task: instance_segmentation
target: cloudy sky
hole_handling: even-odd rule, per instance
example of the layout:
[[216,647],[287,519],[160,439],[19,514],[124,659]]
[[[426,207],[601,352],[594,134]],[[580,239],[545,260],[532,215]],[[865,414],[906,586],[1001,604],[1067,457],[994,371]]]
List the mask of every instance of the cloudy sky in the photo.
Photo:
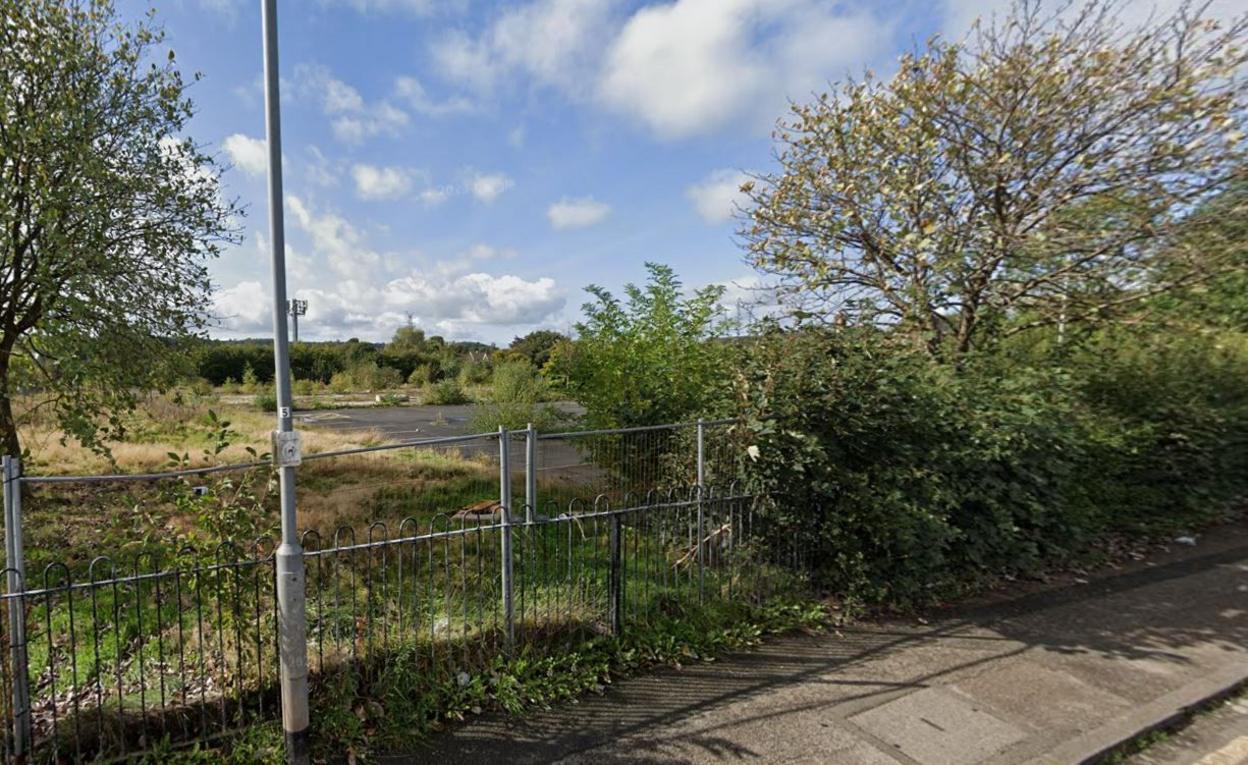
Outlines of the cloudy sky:
[[[890,71],[898,53],[935,33],[958,35],[987,3],[970,0],[868,2],[812,0],[291,0],[279,2],[289,289],[310,304],[300,337],[385,339],[410,316],[433,334],[503,343],[534,328],[570,329],[590,282],[612,288],[643,279],[647,259],[671,264],[690,286],[730,283],[733,296],[748,295],[752,277],[735,242],[733,212],[742,173],[772,169],[771,128],[790,100],[802,100],[847,75]],[[219,337],[262,336],[270,332],[259,0],[167,0],[155,4],[182,67],[204,75],[190,91],[200,110],[189,133],[226,163],[226,191],[248,206],[243,243],[213,264]],[[137,17],[152,3],[121,0],[123,14]]]

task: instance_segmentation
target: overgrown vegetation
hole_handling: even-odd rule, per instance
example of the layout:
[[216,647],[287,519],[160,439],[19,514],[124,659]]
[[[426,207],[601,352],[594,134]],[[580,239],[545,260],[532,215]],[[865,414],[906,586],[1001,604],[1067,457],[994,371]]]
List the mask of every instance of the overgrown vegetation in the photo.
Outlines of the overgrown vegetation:
[[686,296],[682,283],[670,267],[649,262],[646,267],[650,277],[645,285],[625,285],[625,302],[596,285],[586,289],[596,300],[583,306],[585,320],[578,324],[576,343],[557,346],[549,365],[553,376],[588,410],[588,421],[593,427],[606,428],[685,422],[712,407],[726,386],[726,346],[716,339],[724,327],[721,286],[709,286]]
[[548,403],[552,397],[551,386],[528,360],[522,358],[497,364],[493,370],[489,399],[478,407],[471,422],[471,429],[476,432],[490,432],[502,427],[512,430],[520,430],[531,424],[540,431],[552,431],[561,421],[560,413]]
[[1058,358],[1043,348],[1022,345],[997,356],[971,358],[959,369],[933,363],[928,356],[869,330],[835,332],[811,330],[798,333],[772,332],[760,340],[742,360],[736,392],[752,445],[749,471],[759,490],[779,493],[781,506],[803,518],[804,535],[819,548],[823,580],[835,591],[900,605],[928,602],[1004,575],[1025,575],[1086,553],[1093,542],[1110,534],[1155,535],[1195,529],[1219,518],[1245,487],[1248,399],[1240,383],[1248,369],[1243,339],[1227,342],[1200,336],[1167,337],[1124,331],[1099,332]]
[[[612,682],[656,666],[677,666],[711,660],[726,653],[755,646],[765,637],[800,629],[824,629],[830,616],[823,605],[798,598],[780,597],[763,606],[718,604],[672,615],[620,636],[585,635],[566,643],[527,645],[509,657],[500,652],[471,667],[453,662],[430,663],[427,654],[402,649],[373,671],[357,666],[328,675],[313,686],[313,711],[319,723],[313,730],[315,753],[324,758],[368,759],[369,755],[409,749],[429,734],[487,712],[522,715],[590,692],[603,692]],[[284,761],[280,726],[257,726],[221,750],[179,750],[167,744],[150,753],[146,761],[187,765],[211,762],[243,763]]]

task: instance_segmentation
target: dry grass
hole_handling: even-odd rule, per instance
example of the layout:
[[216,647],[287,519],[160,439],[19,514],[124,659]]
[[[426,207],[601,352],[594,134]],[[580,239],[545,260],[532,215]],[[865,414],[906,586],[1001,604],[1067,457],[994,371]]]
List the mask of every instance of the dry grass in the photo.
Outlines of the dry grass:
[[[365,536],[370,523],[384,521],[393,534],[404,517],[419,517],[423,527],[436,513],[451,513],[468,503],[497,496],[497,467],[484,457],[451,448],[399,449],[304,462],[298,473],[299,527],[316,531],[328,542],[336,530],[347,525]],[[29,475],[89,475],[160,472],[171,468],[170,452],[186,456],[192,467],[255,461],[247,446],[262,454],[268,451],[274,415],[235,404],[223,404],[217,397],[183,397],[151,396],[125,421],[126,439],[109,443],[109,455],[96,453],[65,437],[46,417],[27,416],[21,435],[30,456],[24,468]],[[173,506],[159,483],[45,485],[27,497],[27,513],[42,533],[32,535],[33,546],[86,555],[102,541],[109,548],[144,539],[175,538],[197,525],[196,519]],[[386,440],[374,431],[352,432],[310,429],[302,431],[305,455],[383,444]],[[229,425],[229,447],[215,455],[211,412]],[[276,499],[263,487],[258,489],[263,517],[276,525]]]
[[[107,443],[109,455],[94,452],[68,437],[41,413],[27,413],[20,431],[22,443],[31,453],[24,470],[30,474],[92,475],[118,472],[127,473],[150,472],[169,468],[170,452],[187,456],[193,466],[247,462],[254,460],[247,447],[261,454],[270,451],[270,434],[274,426],[274,415],[240,405],[223,403],[214,396],[200,397],[185,394],[181,400],[160,394],[150,394],[140,408],[125,420],[125,439]],[[304,452],[310,454],[382,444],[386,440],[375,431],[354,432],[303,430]],[[229,447],[214,456],[210,411],[230,424]]]

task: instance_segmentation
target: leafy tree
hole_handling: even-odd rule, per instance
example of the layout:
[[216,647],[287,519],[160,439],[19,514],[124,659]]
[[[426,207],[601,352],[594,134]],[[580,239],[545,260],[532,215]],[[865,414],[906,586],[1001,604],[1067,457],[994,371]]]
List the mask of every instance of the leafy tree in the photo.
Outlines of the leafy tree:
[[[40,390],[66,431],[94,448],[102,448],[100,415],[110,414],[104,434],[121,427],[116,413],[134,405],[134,391],[159,381],[179,340],[202,331],[208,318],[209,280],[205,265],[234,234],[230,220],[238,208],[219,197],[218,173],[210,156],[180,134],[194,111],[172,53],[157,50],[164,37],[151,18],[135,24],[121,23],[109,1],[0,0],[0,245],[0,446],[12,454],[20,449],[12,402],[19,383]],[[19,367],[30,373],[23,381],[14,376]]]
[[533,366],[540,370],[549,362],[553,349],[561,343],[567,342],[568,338],[561,333],[551,330],[535,330],[522,337],[515,337],[507,351],[509,355],[521,357],[528,360]]
[[897,74],[885,82],[869,77],[796,107],[777,130],[781,171],[745,185],[753,204],[742,230],[752,265],[779,278],[782,296],[797,319],[854,321],[901,327],[932,354],[959,357],[983,341],[1043,326],[1113,318],[1152,296],[1192,284],[1228,266],[1196,247],[1192,230],[1214,224],[1213,217],[1188,214],[1245,177],[1243,68],[1248,62],[1248,16],[1220,28],[1188,2],[1169,18],[1133,29],[1117,17],[1114,0],[1092,0],[1081,7],[1063,6],[1047,15],[1039,3],[1019,0],[1008,17],[995,24],[979,24],[964,43],[932,40],[923,51],[902,57]]
[[386,350],[398,352],[405,351],[423,351],[427,349],[426,339],[424,331],[414,326],[409,318],[408,323],[396,330],[391,341],[387,346]]
[[1162,320],[1169,322],[1196,323],[1204,326],[1248,332],[1248,181],[1209,201],[1195,213],[1207,217],[1210,223],[1186,234],[1184,245],[1195,251],[1205,253],[1216,261],[1230,265],[1232,269],[1214,278],[1162,296],[1151,305]]
[[720,286],[704,287],[687,298],[677,277],[669,266],[648,262],[649,281],[644,287],[625,285],[625,303],[597,285],[586,289],[596,300],[583,306],[586,319],[577,325],[577,342],[558,346],[550,366],[555,375],[563,378],[573,396],[587,408],[591,424],[602,427],[620,427],[681,421],[705,412],[714,402],[729,376],[726,359],[727,347],[716,339],[722,327],[722,310],[718,302],[724,291]]

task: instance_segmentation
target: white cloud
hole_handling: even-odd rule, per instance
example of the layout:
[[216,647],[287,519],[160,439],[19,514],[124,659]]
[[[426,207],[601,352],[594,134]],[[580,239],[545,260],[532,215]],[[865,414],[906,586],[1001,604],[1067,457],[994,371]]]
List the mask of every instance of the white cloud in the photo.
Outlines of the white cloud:
[[447,187],[431,187],[422,191],[419,196],[421,202],[430,207],[439,205],[446,201],[454,190]]
[[594,225],[604,220],[610,212],[610,206],[587,197],[576,199],[564,198],[550,206],[547,211],[547,216],[553,228],[560,229],[580,228]]
[[303,164],[303,171],[307,182],[313,185],[325,188],[335,187],[338,183],[339,169],[315,146],[307,146],[307,152],[311,159]]
[[411,187],[411,178],[408,172],[402,168],[385,166],[379,167],[367,164],[355,164],[351,170],[355,182],[357,194],[363,199],[374,200],[396,199],[407,194]]
[[471,35],[459,30],[443,37],[431,50],[435,68],[449,80],[486,94],[498,89],[502,80],[526,77],[539,86],[554,88],[578,101],[593,102],[639,121],[662,138],[681,138],[736,126],[754,133],[767,130],[784,112],[790,99],[804,100],[851,70],[856,71],[891,51],[895,21],[878,18],[866,3],[856,8],[820,0],[672,0],[644,5],[629,14],[620,0],[532,0],[502,12],[484,30]]
[[687,188],[686,195],[693,203],[698,213],[707,223],[716,224],[723,223],[731,219],[739,208],[744,206],[748,200],[740,190],[741,185],[749,180],[749,176],[740,170],[721,169],[713,172],[701,181]]
[[265,174],[267,167],[268,154],[266,140],[253,138],[237,133],[229,136],[223,141],[223,147],[233,164],[249,176],[259,176]]
[[[519,257],[514,250],[480,242],[442,260],[431,258],[418,251],[385,252],[369,241],[371,234],[357,227],[333,209],[314,205],[297,196],[288,196],[286,202],[291,222],[289,239],[300,247],[297,251],[288,243],[286,253],[292,295],[309,301],[308,315],[301,323],[301,336],[311,339],[358,337],[371,340],[387,340],[411,313],[421,327],[455,338],[485,338],[501,340],[529,330],[564,311],[568,301],[553,277],[492,272]],[[231,337],[270,335],[271,301],[264,281],[244,276],[214,294],[215,335]],[[224,259],[240,265],[267,259],[268,245],[262,233],[254,232],[249,247],[235,249]]]
[[344,5],[364,14],[400,12],[421,16],[428,15],[435,11],[437,7],[434,0],[322,0],[327,4]]
[[271,331],[272,323],[271,308],[272,304],[271,296],[258,281],[243,281],[227,289],[219,290],[213,295],[213,312],[217,326],[232,333],[243,334]]
[[524,72],[542,84],[577,92],[590,86],[601,50],[609,42],[611,30],[610,21],[615,0],[535,0],[525,5],[509,9],[496,18],[489,28],[476,38],[457,32],[447,36],[433,47],[434,63],[441,72],[450,79],[479,91],[489,91],[505,72]]
[[475,272],[447,278],[415,273],[389,282],[382,289],[383,304],[387,309],[398,312],[410,312],[422,319],[460,321],[475,324],[498,325],[537,323],[562,308],[566,300],[553,279],[546,277],[529,280],[513,275],[493,276],[485,273]]
[[629,20],[609,50],[597,92],[607,107],[638,119],[663,138],[681,138],[739,124],[756,131],[782,115],[788,99],[804,100],[849,69],[859,67],[886,49],[892,27],[866,12],[848,12],[836,5],[809,0],[680,0],[640,9]]
[[328,69],[322,66],[301,66],[296,69],[297,90],[302,93],[320,100],[323,113],[330,118],[332,131],[339,140],[351,144],[358,144],[377,136],[397,136],[410,121],[409,114],[385,99],[370,103],[351,85],[332,76]]
[[446,78],[479,91],[487,91],[492,87],[495,76],[495,64],[487,44],[472,39],[460,31],[452,31],[440,38],[431,49],[434,65]]
[[424,86],[417,78],[409,76],[401,76],[395,79],[395,95],[416,112],[427,116],[438,117],[472,112],[477,108],[472,101],[462,96],[454,96],[444,100],[437,100],[430,96]]
[[485,203],[491,203],[512,186],[514,181],[503,173],[482,174],[478,173],[472,179],[468,187],[473,196],[478,200]]
[[361,273],[381,269],[383,257],[368,246],[364,236],[344,218],[332,212],[318,215],[298,197],[292,195],[287,197],[287,205],[298,228],[309,237],[314,251],[326,257],[330,266],[339,276],[349,278],[358,277]]
[[505,67],[521,67],[543,83],[574,90],[581,85],[585,73],[592,70],[596,58],[608,38],[610,13],[613,3],[609,0],[539,0],[528,5],[510,10],[498,19],[490,33],[491,48]]

